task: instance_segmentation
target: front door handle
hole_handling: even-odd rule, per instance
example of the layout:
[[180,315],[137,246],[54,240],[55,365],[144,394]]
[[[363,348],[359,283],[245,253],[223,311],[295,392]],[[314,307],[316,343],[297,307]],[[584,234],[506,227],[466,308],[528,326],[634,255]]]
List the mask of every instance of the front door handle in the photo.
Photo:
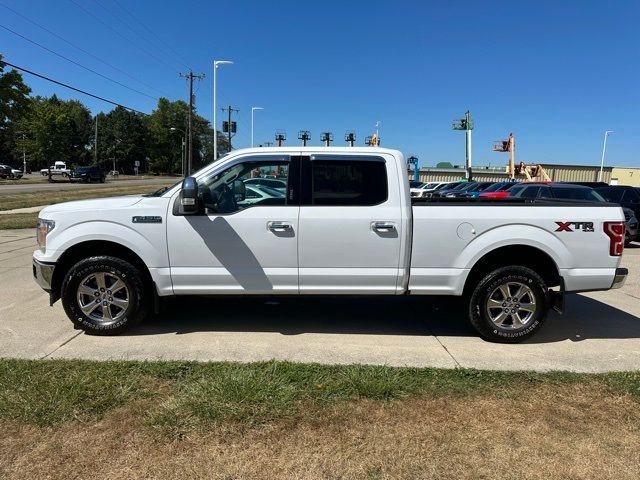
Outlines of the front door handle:
[[372,226],[371,224],[373,230],[382,233],[388,233],[396,230],[396,225],[392,222],[388,222],[380,221],[378,222],[372,222]]
[[267,223],[267,225],[268,229],[273,232],[277,232],[279,233],[286,232],[290,232],[294,229],[290,223],[277,221],[271,221]]

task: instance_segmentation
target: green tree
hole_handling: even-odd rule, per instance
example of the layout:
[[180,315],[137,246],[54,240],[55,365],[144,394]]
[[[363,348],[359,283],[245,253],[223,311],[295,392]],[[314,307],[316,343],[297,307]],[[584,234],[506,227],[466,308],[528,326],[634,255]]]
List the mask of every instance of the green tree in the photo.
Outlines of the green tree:
[[14,69],[5,72],[5,65],[2,61],[2,55],[0,55],[0,161],[11,163],[15,165],[22,162],[13,156],[16,149],[16,138],[22,135],[16,128],[16,122],[23,115],[27,109],[29,104],[29,96],[31,89],[23,82],[22,75]]
[[55,95],[49,98],[39,96],[32,99],[27,110],[17,123],[17,129],[24,134],[24,140],[18,138],[17,147],[20,151],[24,146],[33,168],[45,168],[55,161],[65,161],[69,166],[73,164],[86,163],[90,155],[87,147],[91,131],[92,119],[90,112],[82,103],[76,100],[61,101]]
[[[149,135],[149,156],[152,170],[165,173],[181,173],[181,168],[183,132],[187,132],[187,122],[189,107],[184,101],[171,101],[165,98],[161,98],[156,109],[145,119]],[[213,161],[213,130],[208,120],[194,113],[192,120],[193,132],[193,170]],[[218,133],[218,147],[219,153],[225,153],[228,149],[228,141]],[[172,132],[171,127],[177,129]]]
[[115,169],[121,173],[134,174],[135,161],[140,161],[141,171],[147,167],[146,160],[148,153],[148,134],[145,121],[142,115],[118,106],[106,114],[102,113],[98,115],[98,163],[104,170],[111,170],[115,162]]

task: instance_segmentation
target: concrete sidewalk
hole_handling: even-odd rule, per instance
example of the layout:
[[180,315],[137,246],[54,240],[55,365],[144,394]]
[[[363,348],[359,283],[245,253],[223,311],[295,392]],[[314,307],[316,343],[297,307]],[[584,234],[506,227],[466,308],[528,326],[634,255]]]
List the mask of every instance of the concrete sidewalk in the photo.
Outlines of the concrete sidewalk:
[[330,298],[294,298],[263,300],[242,298],[186,298],[173,300],[162,315],[152,318],[126,334],[115,337],[91,337],[73,329],[60,304],[49,307],[47,295],[32,281],[31,254],[35,247],[34,231],[30,230],[0,231],[0,356],[40,359],[45,358],[126,359],[154,360],[161,359],[252,361],[272,359],[335,364],[355,363],[541,371],[555,369],[594,372],[640,369],[640,285],[639,281],[640,247],[627,249],[622,262],[632,273],[624,289],[567,296],[567,314],[562,316],[552,313],[542,331],[528,342],[516,345],[491,344],[480,339],[468,324],[459,299],[422,297]]
[[29,213],[35,213],[39,212],[48,205],[42,205],[40,206],[30,207],[20,208],[8,210],[0,210],[0,215],[10,214]]

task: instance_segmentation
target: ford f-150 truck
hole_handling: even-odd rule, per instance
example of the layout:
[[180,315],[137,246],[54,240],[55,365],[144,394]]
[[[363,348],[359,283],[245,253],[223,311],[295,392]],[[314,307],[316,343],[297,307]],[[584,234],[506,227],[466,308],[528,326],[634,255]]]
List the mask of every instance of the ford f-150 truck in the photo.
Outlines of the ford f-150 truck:
[[[540,328],[550,308],[562,309],[564,293],[621,287],[628,272],[619,266],[626,232],[621,208],[612,204],[518,199],[411,199],[405,159],[399,151],[372,147],[282,147],[236,150],[177,184],[148,195],[69,202],[48,206],[40,212],[37,230],[38,248],[33,255],[33,273],[37,282],[49,293],[51,305],[61,298],[65,312],[76,327],[92,334],[117,334],[140,322],[151,310],[159,308],[161,297],[184,295],[450,295],[464,297],[470,321],[484,339],[513,343],[529,337]],[[258,178],[279,179],[284,188],[263,190]]]

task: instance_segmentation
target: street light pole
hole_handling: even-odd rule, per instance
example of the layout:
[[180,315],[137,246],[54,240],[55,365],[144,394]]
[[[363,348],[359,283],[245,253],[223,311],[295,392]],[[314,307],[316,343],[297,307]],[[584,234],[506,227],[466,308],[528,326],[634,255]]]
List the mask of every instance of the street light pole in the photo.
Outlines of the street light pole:
[[184,130],[174,127],[170,127],[171,132],[172,131],[177,131],[182,132],[183,136],[181,139],[182,143],[181,148],[181,164],[182,176],[185,177],[185,157],[186,137],[186,133]]
[[252,107],[251,112],[251,145],[252,149],[254,146],[254,111],[257,110],[264,110],[264,108],[262,107]]
[[217,160],[217,133],[216,112],[217,108],[216,93],[216,73],[219,65],[233,64],[233,61],[229,61],[223,60],[215,61],[214,59],[213,64],[213,119],[214,141],[214,161]]
[[603,146],[601,160],[600,170],[599,172],[598,181],[602,182],[603,172],[603,168],[606,148],[607,138],[611,132],[612,133],[614,132],[610,130],[606,130],[608,131],[605,131],[604,136]]

